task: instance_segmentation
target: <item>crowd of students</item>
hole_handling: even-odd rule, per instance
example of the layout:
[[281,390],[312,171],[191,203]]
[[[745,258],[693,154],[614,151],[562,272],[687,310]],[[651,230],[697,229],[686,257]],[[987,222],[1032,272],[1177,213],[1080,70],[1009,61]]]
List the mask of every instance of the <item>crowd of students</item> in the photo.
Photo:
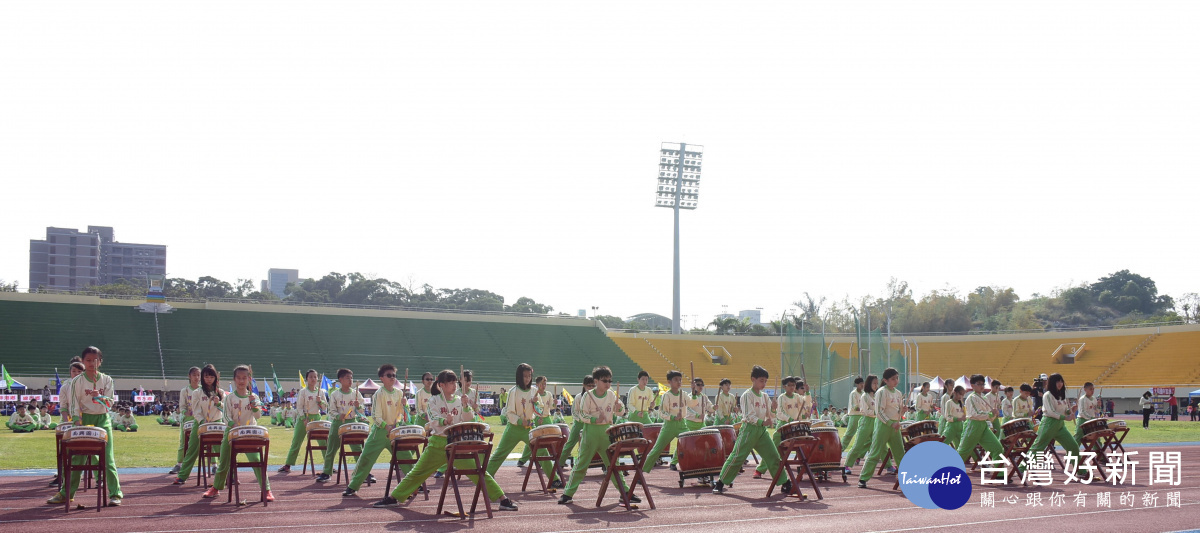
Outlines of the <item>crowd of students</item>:
[[[841,439],[846,474],[863,459],[858,486],[865,487],[878,463],[890,452],[892,464],[899,464],[904,454],[901,427],[906,420],[937,420],[939,433],[967,459],[979,444],[995,458],[1001,455],[1001,423],[1016,418],[1041,418],[1032,449],[1043,449],[1052,440],[1077,456],[1082,423],[1104,414],[1091,382],[1084,385],[1080,398],[1069,402],[1063,377],[1053,373],[1039,402],[1029,384],[1005,388],[995,379],[989,385],[981,374],[970,377],[971,391],[947,379],[940,402],[926,382],[912,399],[898,389],[900,373],[891,367],[879,375],[856,379],[846,409],[817,409],[803,378],[782,377],[783,392],[776,397],[765,392],[770,373],[756,365],[749,376],[752,386],[737,397],[730,392],[731,380],[721,379],[715,397],[706,396],[704,379],[692,378],[689,391],[683,391],[682,372],[669,371],[663,392],[649,387],[650,376],[644,370],[624,396],[615,388],[611,369],[601,366],[582,379],[583,391],[573,400],[573,421],[561,457],[589,458],[608,447],[608,427],[622,422],[661,423],[661,430],[648,457],[657,457],[684,432],[715,425],[738,425],[737,441],[717,476],[704,480],[716,495],[730,489],[752,451],[760,457],[754,478],[776,473],[780,458],[780,426],[817,418],[848,428]],[[393,506],[414,496],[428,479],[445,473],[446,429],[461,422],[483,422],[479,407],[480,392],[469,371],[424,372],[410,409],[407,388],[401,385],[394,364],[383,364],[376,371],[382,386],[375,392],[369,409],[348,368],[337,369],[337,386],[327,392],[318,389],[320,375],[314,368],[306,372],[305,387],[294,394],[294,402],[264,402],[251,390],[252,368],[242,364],[232,370],[232,393],[222,389],[220,372],[212,365],[190,368],[188,385],[181,389],[178,404],[167,404],[157,422],[172,426],[218,422],[228,425],[213,484],[200,496],[213,499],[226,485],[230,460],[229,431],[238,426],[258,425],[260,418],[293,431],[286,459],[276,475],[288,475],[297,460],[311,421],[329,420],[328,450],[340,449],[339,426],[355,421],[371,427],[343,497],[354,497],[364,482],[374,482],[371,470],[381,453],[391,453],[389,432],[400,425],[419,425],[427,431],[428,445],[415,464],[403,466],[405,478],[375,506]],[[481,482],[501,510],[514,511],[518,508],[493,477],[519,442],[527,451],[517,464],[538,459],[554,487],[564,489],[559,504],[571,504],[591,461],[583,459],[566,480],[558,479],[550,457],[529,458],[531,429],[563,421],[556,396],[547,391],[547,380],[526,363],[517,366],[513,386],[502,393],[502,429]],[[94,346],[70,362],[71,374],[60,391],[61,420],[99,427],[110,433],[106,450],[109,505],[122,504],[111,431],[138,431],[130,405],[113,402],[113,380],[99,371],[104,355]],[[197,463],[199,431],[191,431],[188,444],[181,426],[176,464],[171,470],[175,485],[184,485]],[[21,407],[7,425],[14,431],[53,429],[56,425],[44,404],[38,413]],[[47,503],[60,505],[77,490],[77,473]],[[317,483],[327,482],[333,472],[336,453],[326,453]],[[274,501],[266,473],[255,468],[255,475],[266,487],[266,501]],[[659,462],[646,460],[642,469],[649,473]],[[668,467],[677,469],[679,446]],[[622,476],[615,476],[618,486],[625,489]],[[1064,424],[1075,420],[1074,434]],[[790,483],[783,482],[783,491],[790,494]]]

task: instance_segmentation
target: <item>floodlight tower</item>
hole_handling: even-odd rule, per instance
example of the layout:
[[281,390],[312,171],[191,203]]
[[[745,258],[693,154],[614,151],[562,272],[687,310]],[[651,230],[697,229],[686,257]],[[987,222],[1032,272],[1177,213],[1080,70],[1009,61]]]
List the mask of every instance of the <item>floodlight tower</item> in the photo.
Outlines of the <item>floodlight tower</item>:
[[679,215],[680,209],[694,210],[697,206],[703,151],[703,146],[680,143],[662,142],[660,148],[660,158],[655,206],[670,208],[674,210],[674,253],[672,334],[680,334],[680,274]]

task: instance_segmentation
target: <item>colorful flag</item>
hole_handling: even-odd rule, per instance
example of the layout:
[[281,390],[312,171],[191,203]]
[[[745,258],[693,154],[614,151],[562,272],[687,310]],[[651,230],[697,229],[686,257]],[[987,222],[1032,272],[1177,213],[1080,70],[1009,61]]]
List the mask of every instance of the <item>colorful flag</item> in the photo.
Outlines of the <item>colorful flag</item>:
[[566,389],[562,389],[562,395],[564,399],[568,405],[573,405],[573,398],[570,394]]
[[271,388],[264,377],[263,379],[264,383],[265,399],[266,402],[272,402],[274,398]]
[[306,385],[304,373],[302,370],[298,370],[300,380],[301,388],[307,388],[307,383]]
[[[274,368],[273,364],[271,365],[272,371],[272,376],[275,389],[275,392],[282,397],[283,395],[283,390],[280,384]],[[264,382],[265,384],[265,377]]]
[[56,383],[55,394],[60,394],[62,384],[57,368],[55,368],[55,381]]
[[0,375],[3,379],[3,385],[0,385],[0,388],[17,389],[26,389],[26,386],[15,380],[11,377],[4,366],[5,365],[0,364]]
[[320,388],[325,391],[328,392],[329,389],[333,387],[333,381],[328,379],[323,373],[321,379],[321,383]]
[[260,395],[260,392],[256,380],[251,379],[251,392],[255,394],[256,395]]

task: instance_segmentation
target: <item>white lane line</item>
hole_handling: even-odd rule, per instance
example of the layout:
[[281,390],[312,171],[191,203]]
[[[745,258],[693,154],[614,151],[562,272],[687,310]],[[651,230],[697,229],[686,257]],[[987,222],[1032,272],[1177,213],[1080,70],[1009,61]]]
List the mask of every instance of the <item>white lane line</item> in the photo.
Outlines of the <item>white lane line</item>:
[[[1050,519],[1099,514],[1146,510],[1163,510],[1171,507],[1149,507],[1118,509],[1111,509],[1033,516],[1009,518],[972,522],[948,524],[933,524],[919,527],[885,530],[876,530],[871,533],[890,533],[928,529],[956,527],[999,523],[1004,522],[1038,519]],[[1181,503],[1181,507],[1200,505],[1200,502],[1193,501],[1188,503]]]

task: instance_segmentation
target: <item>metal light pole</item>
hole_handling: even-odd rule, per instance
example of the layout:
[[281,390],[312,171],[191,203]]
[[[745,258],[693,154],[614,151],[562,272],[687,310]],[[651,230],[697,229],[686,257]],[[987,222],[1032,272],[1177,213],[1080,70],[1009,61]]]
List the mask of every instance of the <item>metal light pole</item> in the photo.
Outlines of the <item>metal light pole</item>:
[[660,147],[660,157],[656,206],[673,208],[674,225],[672,334],[680,334],[680,209],[695,209],[697,205],[703,147],[698,145],[689,146],[685,143],[675,143],[663,142]]

